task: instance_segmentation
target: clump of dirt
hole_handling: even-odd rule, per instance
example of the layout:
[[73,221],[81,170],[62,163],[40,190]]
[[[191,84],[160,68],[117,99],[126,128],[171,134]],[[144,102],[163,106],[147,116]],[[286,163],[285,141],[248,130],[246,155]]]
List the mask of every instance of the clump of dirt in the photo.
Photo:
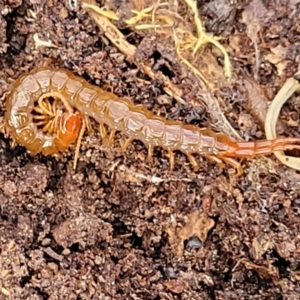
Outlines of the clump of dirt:
[[[152,162],[147,162],[147,149],[138,141],[133,141],[125,153],[120,153],[120,144],[126,137],[118,133],[113,148],[102,142],[97,123],[92,121],[93,131],[83,137],[77,170],[72,170],[74,147],[58,156],[30,156],[24,147],[11,145],[11,139],[1,134],[0,149],[0,273],[0,299],[267,299],[299,299],[299,280],[300,248],[299,174],[279,164],[273,156],[243,161],[244,175],[237,179],[231,176],[231,168],[220,169],[215,163],[197,157],[201,167],[199,172],[194,172],[186,157],[178,152],[175,156],[175,170],[170,172],[168,157],[163,149],[155,149]],[[10,0],[0,2],[0,96],[1,118],[4,114],[6,95],[10,92],[11,82],[46,59],[51,57],[51,64],[74,72],[93,84],[113,91],[116,95],[130,97],[134,102],[172,119],[207,127],[216,126],[212,106],[203,106],[200,97],[213,97],[224,117],[218,120],[217,128],[227,133],[231,130],[248,141],[264,137],[263,122],[268,102],[280,88],[283,82],[299,70],[300,29],[299,24],[300,7],[298,1],[246,1],[238,6],[226,0],[205,1],[198,4],[197,10],[206,31],[217,36],[229,55],[233,74],[230,82],[225,83],[223,54],[211,44],[207,45],[193,59],[194,66],[204,66],[210,79],[217,73],[214,90],[201,94],[198,78],[175,54],[173,37],[164,38],[164,32],[152,29],[138,31],[124,22],[134,16],[131,9],[140,11],[154,4],[144,1],[108,1],[97,4],[118,12],[121,19],[114,21],[129,42],[137,48],[136,58],[131,58],[120,52],[77,1],[39,0]],[[299,136],[299,97],[295,97],[284,106],[280,120],[280,134],[287,136]],[[184,0],[180,2],[176,17],[192,24],[194,16]],[[149,75],[144,74],[134,62],[138,58],[150,67]],[[166,89],[164,78],[183,93],[173,94]],[[156,4],[161,16],[174,14],[174,5],[169,10]],[[254,7],[259,7],[267,14],[264,19]],[[164,76],[151,78],[160,71]],[[153,17],[150,12],[148,26]],[[201,64],[201,57],[207,58]]]

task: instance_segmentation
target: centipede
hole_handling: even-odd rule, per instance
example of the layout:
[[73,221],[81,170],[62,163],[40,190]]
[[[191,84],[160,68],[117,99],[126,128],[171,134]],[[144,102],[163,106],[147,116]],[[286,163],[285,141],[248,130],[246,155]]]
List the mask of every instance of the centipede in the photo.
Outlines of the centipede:
[[[243,173],[243,169],[237,158],[252,158],[259,155],[269,155],[276,151],[300,149],[300,139],[287,137],[270,140],[246,141],[237,141],[222,133],[217,133],[207,128],[203,128],[175,120],[171,120],[150,111],[143,105],[137,105],[130,99],[126,97],[119,97],[112,92],[103,89],[90,83],[68,70],[49,67],[36,67],[30,72],[21,76],[13,83],[13,87],[7,98],[6,104],[5,125],[7,132],[17,144],[25,147],[32,156],[41,153],[46,156],[62,152],[75,143],[76,148],[73,166],[76,170],[76,164],[79,154],[80,144],[86,128],[90,126],[90,118],[94,119],[99,125],[100,138],[112,146],[117,132],[121,132],[127,137],[120,150],[124,152],[133,140],[140,140],[147,147],[147,160],[152,161],[154,147],[160,147],[167,152],[171,171],[175,166],[175,151],[179,151],[186,155],[196,173],[200,168],[195,156],[199,155],[218,164],[221,169],[227,164],[235,168],[237,177]],[[52,103],[48,102],[50,97],[60,100],[63,106],[59,105],[57,100]]]

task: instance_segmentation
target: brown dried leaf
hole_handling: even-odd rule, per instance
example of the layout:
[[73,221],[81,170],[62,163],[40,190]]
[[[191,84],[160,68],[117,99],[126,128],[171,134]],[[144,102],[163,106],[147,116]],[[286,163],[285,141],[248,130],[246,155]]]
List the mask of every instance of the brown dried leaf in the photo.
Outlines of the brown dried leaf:
[[267,104],[268,99],[264,90],[260,87],[258,83],[251,78],[246,73],[243,80],[244,89],[245,88],[248,95],[248,99],[247,108],[254,117],[259,121],[262,128],[264,127],[264,124],[267,112],[268,106],[268,102]]
[[187,287],[187,283],[181,279],[174,279],[170,280],[163,284],[167,287],[167,289],[176,294],[181,294]]
[[287,241],[280,243],[275,246],[275,249],[279,256],[286,259],[290,257],[292,253],[296,251],[296,246],[294,241],[290,242]]
[[283,47],[280,45],[276,46],[278,47],[272,48],[271,49],[271,53],[264,55],[265,60],[266,60],[275,65],[277,69],[278,75],[280,76],[283,74],[288,62],[289,61],[285,60],[286,54],[287,56],[288,49],[287,47]]
[[209,218],[207,214],[199,211],[193,211],[189,216],[189,220],[184,227],[175,231],[170,228],[166,230],[169,236],[169,240],[170,244],[175,244],[175,249],[177,256],[181,256],[184,249],[184,241],[188,239],[193,236],[198,237],[203,244],[206,240],[209,231],[214,227],[215,223],[213,219]]
[[257,34],[261,29],[261,27],[267,23],[269,19],[268,12],[267,8],[264,5],[261,0],[254,0],[250,2],[248,6],[246,6],[242,14],[242,22],[247,24],[247,33],[252,42],[257,39]]
[[246,6],[242,14],[242,22],[246,24],[247,24],[247,28],[246,32],[249,38],[250,38],[254,45],[255,51],[255,60],[256,60],[254,77],[257,79],[258,77],[258,71],[260,63],[259,55],[258,42],[258,34],[263,26],[268,22],[270,16],[268,15],[268,11],[264,5],[261,0],[252,0],[248,6]]
[[296,5],[300,3],[300,0],[289,0],[288,3],[291,8],[295,8]]
[[256,260],[262,259],[262,257],[273,245],[272,238],[267,236],[260,236],[262,237],[255,238],[253,239],[252,244],[251,250],[253,258]]
[[270,261],[268,263],[268,267],[262,266],[255,264],[250,261],[246,259],[241,259],[238,264],[242,263],[248,270],[253,270],[257,272],[261,277],[267,278],[278,279],[279,277],[279,273],[277,268],[272,265]]
[[190,219],[186,225],[178,232],[178,235],[182,240],[183,241],[193,236],[197,236],[202,242],[203,243],[206,241],[208,233],[213,227],[215,224],[214,220],[208,217],[206,213],[202,213],[198,211],[195,211],[190,214]]
[[[91,214],[85,214],[73,219],[69,219],[60,224],[55,228],[52,231],[53,236],[57,244],[65,248],[69,247],[78,242],[83,249],[87,246],[93,245],[100,240],[109,240],[111,237],[112,228],[109,224],[102,221],[102,220]],[[101,229],[99,232],[99,227]]]

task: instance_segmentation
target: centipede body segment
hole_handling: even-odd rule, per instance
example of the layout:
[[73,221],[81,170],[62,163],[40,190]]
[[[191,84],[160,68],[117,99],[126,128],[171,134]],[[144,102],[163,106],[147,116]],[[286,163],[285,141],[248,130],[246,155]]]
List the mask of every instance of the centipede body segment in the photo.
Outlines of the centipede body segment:
[[[242,167],[234,158],[249,158],[259,155],[268,155],[277,150],[299,149],[299,139],[293,138],[284,138],[272,140],[264,140],[253,142],[237,142],[220,133],[215,133],[209,129],[201,128],[178,121],[168,120],[161,116],[156,115],[141,105],[135,105],[129,98],[119,98],[114,94],[91,84],[67,70],[44,67],[35,69],[29,73],[22,76],[14,83],[13,89],[7,100],[5,120],[8,130],[17,143],[26,147],[32,155],[39,153],[49,155],[63,151],[76,141],[82,131],[82,126],[86,125],[85,120],[89,117],[94,118],[100,125],[100,134],[103,139],[107,137],[105,125],[110,129],[109,141],[112,145],[116,131],[122,131],[128,138],[122,146],[124,152],[132,140],[141,140],[148,149],[148,158],[151,159],[154,147],[160,146],[168,152],[171,170],[175,166],[174,151],[178,150],[185,154],[196,171],[199,167],[193,154],[200,155],[212,160],[222,166],[227,163],[235,167],[238,175],[242,174]],[[34,104],[39,103],[44,99],[45,95],[61,99],[67,111],[56,109],[51,110],[47,102],[43,102],[41,112],[47,112],[47,117],[34,118]],[[51,125],[43,131],[38,127],[38,123],[47,125],[52,113],[53,117]]]

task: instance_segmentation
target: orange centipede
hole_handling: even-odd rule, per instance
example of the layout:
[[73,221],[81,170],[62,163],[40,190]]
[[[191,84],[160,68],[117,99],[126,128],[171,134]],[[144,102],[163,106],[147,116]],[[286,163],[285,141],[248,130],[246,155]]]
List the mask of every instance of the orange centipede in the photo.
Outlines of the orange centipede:
[[[135,105],[129,98],[121,98],[112,93],[91,84],[67,70],[42,67],[34,70],[16,80],[12,90],[7,99],[5,121],[8,131],[16,142],[25,147],[33,155],[40,153],[48,155],[63,151],[77,140],[74,168],[75,168],[81,139],[89,118],[94,118],[100,125],[100,134],[103,140],[107,137],[106,126],[111,129],[108,140],[111,146],[116,132],[121,131],[128,137],[120,149],[124,152],[132,140],[140,140],[148,149],[148,160],[152,159],[154,147],[159,146],[167,150],[171,169],[175,166],[174,151],[180,151],[187,156],[195,171],[200,168],[193,154],[199,155],[218,163],[221,168],[226,163],[237,169],[237,176],[241,175],[243,170],[239,162],[234,158],[249,158],[259,155],[268,155],[279,150],[300,149],[299,143],[300,139],[294,138],[280,138],[272,140],[261,140],[253,142],[240,142],[233,140],[221,133],[216,133],[209,129],[183,123],[179,121],[169,120],[161,116],[156,115],[141,105]],[[49,96],[60,99],[64,105],[64,110],[57,105],[51,105],[45,99]],[[38,111],[41,115],[37,117],[32,113]],[[35,103],[39,103],[39,108],[34,107]],[[38,125],[45,125],[42,130]]]

